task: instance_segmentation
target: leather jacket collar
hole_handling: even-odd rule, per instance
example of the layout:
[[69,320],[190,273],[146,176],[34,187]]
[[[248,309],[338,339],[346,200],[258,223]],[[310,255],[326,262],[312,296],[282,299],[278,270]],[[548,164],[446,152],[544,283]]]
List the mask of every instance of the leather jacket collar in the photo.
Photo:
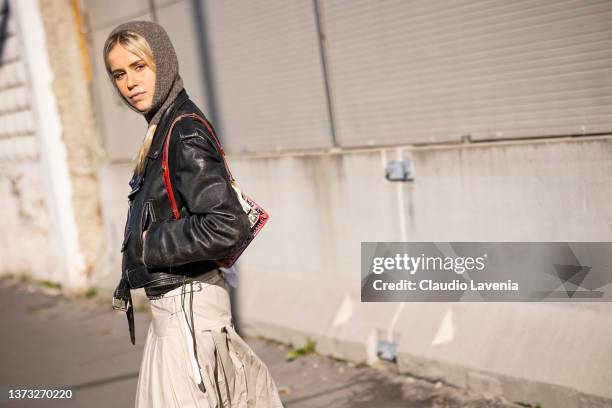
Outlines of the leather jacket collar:
[[171,122],[168,118],[174,117],[176,112],[189,98],[184,88],[180,92],[175,99],[162,116],[159,123],[164,125],[157,127],[149,152],[146,156],[152,159],[157,159],[163,147],[164,137],[167,132]]

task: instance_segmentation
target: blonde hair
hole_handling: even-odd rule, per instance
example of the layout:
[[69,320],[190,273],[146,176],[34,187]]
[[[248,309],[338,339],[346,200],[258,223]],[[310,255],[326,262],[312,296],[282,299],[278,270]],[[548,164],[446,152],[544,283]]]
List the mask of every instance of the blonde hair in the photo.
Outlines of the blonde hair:
[[[141,58],[156,73],[156,66],[152,51],[150,46],[144,37],[137,33],[129,30],[124,30],[116,33],[109,37],[106,42],[104,48],[104,60],[106,69],[110,79],[119,94],[123,98],[116,85],[108,59],[108,55],[115,46],[119,44],[129,51]],[[137,171],[141,171],[146,157],[150,148],[157,124],[148,127],[144,140],[135,158]]]

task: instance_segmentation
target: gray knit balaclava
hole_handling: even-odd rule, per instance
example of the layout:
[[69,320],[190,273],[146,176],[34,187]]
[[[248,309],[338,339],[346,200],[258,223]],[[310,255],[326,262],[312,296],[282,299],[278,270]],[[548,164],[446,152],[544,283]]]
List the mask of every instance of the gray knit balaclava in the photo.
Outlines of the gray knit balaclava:
[[148,21],[130,21],[117,26],[109,35],[106,41],[108,43],[112,36],[121,31],[129,31],[134,32],[142,36],[148,43],[152,51],[156,69],[156,73],[155,88],[151,107],[147,111],[142,112],[135,108],[124,98],[127,105],[133,110],[144,115],[147,121],[149,126],[155,125],[159,122],[162,115],[180,92],[183,88],[183,82],[178,72],[178,60],[173,46],[165,30],[159,24]]

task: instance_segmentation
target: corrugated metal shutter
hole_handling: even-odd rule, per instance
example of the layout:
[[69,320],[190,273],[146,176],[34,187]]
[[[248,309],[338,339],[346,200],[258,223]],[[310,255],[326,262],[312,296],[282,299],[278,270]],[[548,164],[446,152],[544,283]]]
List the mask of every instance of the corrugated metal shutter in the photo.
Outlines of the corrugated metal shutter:
[[[36,123],[30,102],[31,96],[29,79],[27,75],[26,62],[21,52],[22,44],[18,32],[17,19],[14,6],[12,8],[7,21],[7,31],[4,40],[4,49],[0,66],[0,165],[17,161],[32,161],[38,157],[38,145],[36,137]],[[0,18],[4,19],[7,15],[1,14]]]
[[343,146],[448,141],[469,134],[476,139],[603,133],[612,131],[612,1],[546,1],[542,0],[512,1],[407,1],[332,0],[322,2],[339,141]]
[[226,1],[205,2],[207,30],[210,36],[217,88],[218,108],[221,117],[225,147],[232,152],[263,151],[326,147],[331,146],[331,136],[321,64],[316,21],[312,2],[299,0],[288,1],[274,0],[263,2]]

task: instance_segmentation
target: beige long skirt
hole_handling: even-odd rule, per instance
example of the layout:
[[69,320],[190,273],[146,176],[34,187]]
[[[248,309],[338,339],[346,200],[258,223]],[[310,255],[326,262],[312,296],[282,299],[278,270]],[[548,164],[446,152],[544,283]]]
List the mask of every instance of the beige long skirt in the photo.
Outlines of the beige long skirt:
[[147,336],[138,379],[135,408],[207,407],[282,407],[276,386],[265,365],[233,329],[228,289],[225,279],[216,271],[204,275],[206,279],[197,279],[165,294],[162,298],[150,300],[152,319]]

